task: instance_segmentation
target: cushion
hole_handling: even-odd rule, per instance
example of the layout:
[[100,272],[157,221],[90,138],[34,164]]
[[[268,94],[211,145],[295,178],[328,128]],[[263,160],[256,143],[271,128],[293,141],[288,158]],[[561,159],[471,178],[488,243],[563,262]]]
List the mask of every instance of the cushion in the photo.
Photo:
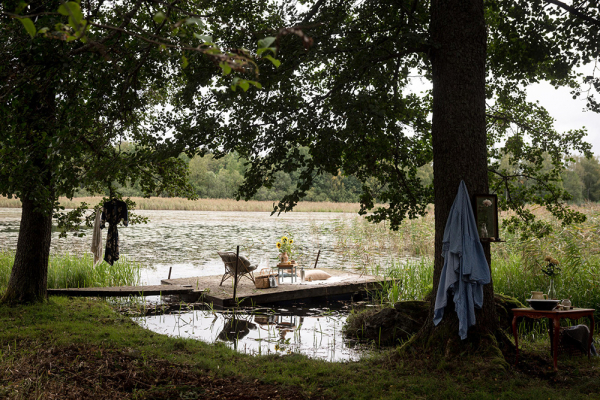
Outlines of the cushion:
[[331,275],[321,270],[313,269],[309,269],[304,271],[305,273],[305,280],[325,280],[331,277]]
[[249,268],[251,263],[250,262],[246,257],[240,255],[239,258],[241,262],[242,260],[243,265],[247,268]]

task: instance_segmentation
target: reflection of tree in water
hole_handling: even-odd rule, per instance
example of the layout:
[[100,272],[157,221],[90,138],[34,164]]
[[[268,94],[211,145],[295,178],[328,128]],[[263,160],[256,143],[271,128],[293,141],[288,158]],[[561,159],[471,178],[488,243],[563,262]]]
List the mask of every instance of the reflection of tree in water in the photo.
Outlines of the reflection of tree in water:
[[223,328],[219,334],[217,339],[224,341],[235,341],[240,339],[248,335],[250,331],[257,329],[256,324],[248,321],[234,314],[230,318],[226,318],[226,321]]

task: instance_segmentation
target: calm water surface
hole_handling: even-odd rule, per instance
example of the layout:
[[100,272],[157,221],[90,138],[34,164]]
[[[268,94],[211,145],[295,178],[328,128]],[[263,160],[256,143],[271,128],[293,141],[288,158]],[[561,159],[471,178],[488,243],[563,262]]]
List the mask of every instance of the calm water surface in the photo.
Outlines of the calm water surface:
[[[354,214],[328,213],[289,213],[276,216],[259,212],[207,212],[162,210],[158,211],[141,210],[135,212],[150,219],[148,224],[119,227],[120,255],[142,263],[142,284],[159,284],[161,279],[166,279],[171,266],[173,278],[223,274],[223,264],[216,251],[233,251],[240,245],[240,252],[262,268],[277,265],[275,244],[282,235],[292,233],[301,255],[296,259],[302,264],[312,266],[320,249],[319,267],[352,268],[352,263],[335,251],[335,238],[332,230],[358,216]],[[133,319],[140,325],[155,332],[172,336],[193,338],[209,342],[223,342],[239,351],[251,354],[284,354],[299,352],[312,357],[333,361],[357,360],[365,353],[343,338],[341,331],[347,315],[347,311],[297,307],[272,309],[267,313],[238,314],[235,318],[227,311],[211,311],[201,310],[173,315],[153,316]],[[0,208],[0,250],[16,249],[21,209]],[[51,251],[55,253],[88,253],[91,245],[91,228],[85,237],[58,238],[58,232],[53,232]],[[103,230],[103,245],[105,245],[106,230]]]
[[[161,279],[166,279],[171,266],[173,278],[222,274],[223,265],[216,251],[234,251],[240,245],[240,252],[262,268],[273,266],[277,263],[277,251],[275,244],[281,236],[291,233],[295,239],[300,253],[298,261],[305,265],[313,265],[316,259],[317,251],[321,250],[318,266],[329,267],[351,266],[348,262],[342,261],[342,256],[334,252],[335,240],[331,231],[336,225],[357,217],[356,214],[326,213],[289,213],[276,216],[260,212],[210,212],[159,210],[141,210],[135,212],[149,218],[149,224],[119,226],[120,254],[143,264],[142,281],[146,284],[159,284]],[[21,209],[0,208],[0,250],[16,249]],[[52,253],[79,253],[88,252],[91,245],[91,229],[87,229],[87,236],[58,238],[58,232],[53,232],[51,249]],[[103,230],[103,246],[106,238],[106,230]]]
[[192,338],[201,340],[209,343],[220,342],[242,353],[257,355],[301,353],[313,358],[317,358],[329,361],[355,361],[370,353],[370,349],[358,345],[353,341],[346,340],[341,333],[347,314],[345,310],[338,311],[320,308],[293,308],[280,308],[261,313],[260,308],[250,313],[239,313],[235,315],[226,312],[196,311],[177,314],[154,316],[133,319],[140,325],[155,332],[175,337]]

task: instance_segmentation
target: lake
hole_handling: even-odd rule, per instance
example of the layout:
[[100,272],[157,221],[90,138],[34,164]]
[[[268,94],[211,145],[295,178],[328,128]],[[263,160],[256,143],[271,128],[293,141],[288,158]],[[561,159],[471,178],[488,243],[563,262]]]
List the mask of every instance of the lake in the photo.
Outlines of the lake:
[[[340,233],[361,218],[357,214],[292,212],[276,216],[260,212],[208,212],[163,210],[157,211],[141,210],[134,212],[149,218],[149,223],[119,228],[121,256],[142,263],[142,284],[159,284],[161,279],[165,279],[172,267],[172,278],[223,274],[223,264],[216,251],[234,251],[240,245],[240,252],[262,268],[276,266],[278,252],[275,244],[281,236],[292,234],[301,254],[296,259],[301,265],[314,266],[318,250],[322,251],[317,266],[325,268],[359,268],[361,254],[344,251],[339,242]],[[238,350],[252,354],[286,354],[290,352],[300,352],[309,356],[334,361],[356,360],[364,353],[351,342],[343,339],[341,332],[348,313],[343,305],[337,309],[301,307],[274,309],[265,314],[246,313],[239,316],[244,329],[234,335],[226,332],[232,326],[230,314],[226,311],[200,310],[178,314],[134,318],[140,325],[155,332],[174,336],[195,338],[209,342],[220,341]],[[21,209],[1,208],[0,213],[0,250],[16,249]],[[58,238],[58,232],[52,232],[51,253],[88,253],[91,245],[91,228],[84,237]],[[376,248],[369,257],[382,260],[401,256],[389,251],[379,252]],[[107,234],[103,230],[103,245]]]
[[[295,212],[272,216],[268,213],[258,212],[213,212],[158,210],[140,210],[135,213],[149,218],[148,224],[132,225],[128,227],[119,226],[121,256],[142,263],[142,284],[159,284],[161,279],[166,279],[171,266],[173,278],[222,274],[223,266],[217,251],[236,251],[236,246],[240,245],[240,254],[247,256],[259,269],[276,266],[278,253],[275,244],[281,236],[291,234],[294,238],[300,254],[296,258],[301,265],[314,266],[318,250],[322,251],[317,266],[327,268],[360,268],[362,261],[363,252],[348,252],[338,243],[340,235],[351,224],[363,218],[355,214],[310,212]],[[13,208],[0,208],[0,250],[16,249],[21,210]],[[59,238],[57,230],[52,233],[51,253],[76,253],[90,252],[91,240],[91,229],[86,229],[87,236],[81,237],[70,235],[66,238]],[[404,255],[375,246],[373,253],[368,255],[373,262],[404,258]],[[107,231],[103,230],[103,246]]]

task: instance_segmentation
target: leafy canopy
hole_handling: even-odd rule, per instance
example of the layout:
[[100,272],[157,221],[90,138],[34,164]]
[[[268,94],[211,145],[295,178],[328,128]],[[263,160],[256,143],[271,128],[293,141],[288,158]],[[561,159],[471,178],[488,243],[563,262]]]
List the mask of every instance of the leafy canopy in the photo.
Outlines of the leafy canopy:
[[[418,168],[433,163],[431,139],[431,91],[415,92],[412,82],[431,80],[429,50],[438,45],[429,37],[429,1],[340,2],[319,0],[306,2],[303,11],[287,6],[284,18],[304,31],[315,41],[309,52],[296,43],[285,41],[278,54],[282,65],[277,69],[265,68],[262,73],[263,90],[249,93],[246,100],[233,106],[237,94],[216,88],[208,97],[215,105],[214,115],[227,112],[228,119],[219,126],[221,133],[210,146],[217,152],[236,151],[249,161],[245,180],[237,196],[248,200],[261,186],[272,187],[278,171],[289,172],[299,170],[300,179],[293,193],[286,195],[275,207],[275,211],[288,211],[307,194],[315,177],[322,173],[355,175],[362,183],[361,213],[373,212],[367,217],[373,221],[389,220],[392,228],[397,228],[404,218],[422,215],[433,200],[433,187],[420,181]],[[486,83],[489,175],[491,190],[498,194],[501,208],[515,210],[517,215],[508,222],[511,229],[524,228],[530,233],[543,234],[551,228],[542,221],[536,221],[526,205],[532,203],[542,204],[565,223],[582,220],[584,216],[566,207],[569,195],[561,186],[561,173],[577,152],[591,157],[590,145],[584,142],[585,129],[557,133],[552,117],[538,104],[526,101],[526,89],[529,84],[541,81],[572,88],[574,95],[586,95],[591,109],[594,105],[593,93],[582,91],[581,85],[591,80],[578,74],[577,67],[590,62],[597,56],[598,26],[587,23],[575,14],[542,0],[516,1],[486,1],[485,17],[488,25],[487,79]],[[585,1],[590,6],[584,11],[593,16],[599,15],[598,6]],[[503,166],[501,161],[507,157],[510,165]],[[385,207],[375,207],[376,202],[386,203]]]

